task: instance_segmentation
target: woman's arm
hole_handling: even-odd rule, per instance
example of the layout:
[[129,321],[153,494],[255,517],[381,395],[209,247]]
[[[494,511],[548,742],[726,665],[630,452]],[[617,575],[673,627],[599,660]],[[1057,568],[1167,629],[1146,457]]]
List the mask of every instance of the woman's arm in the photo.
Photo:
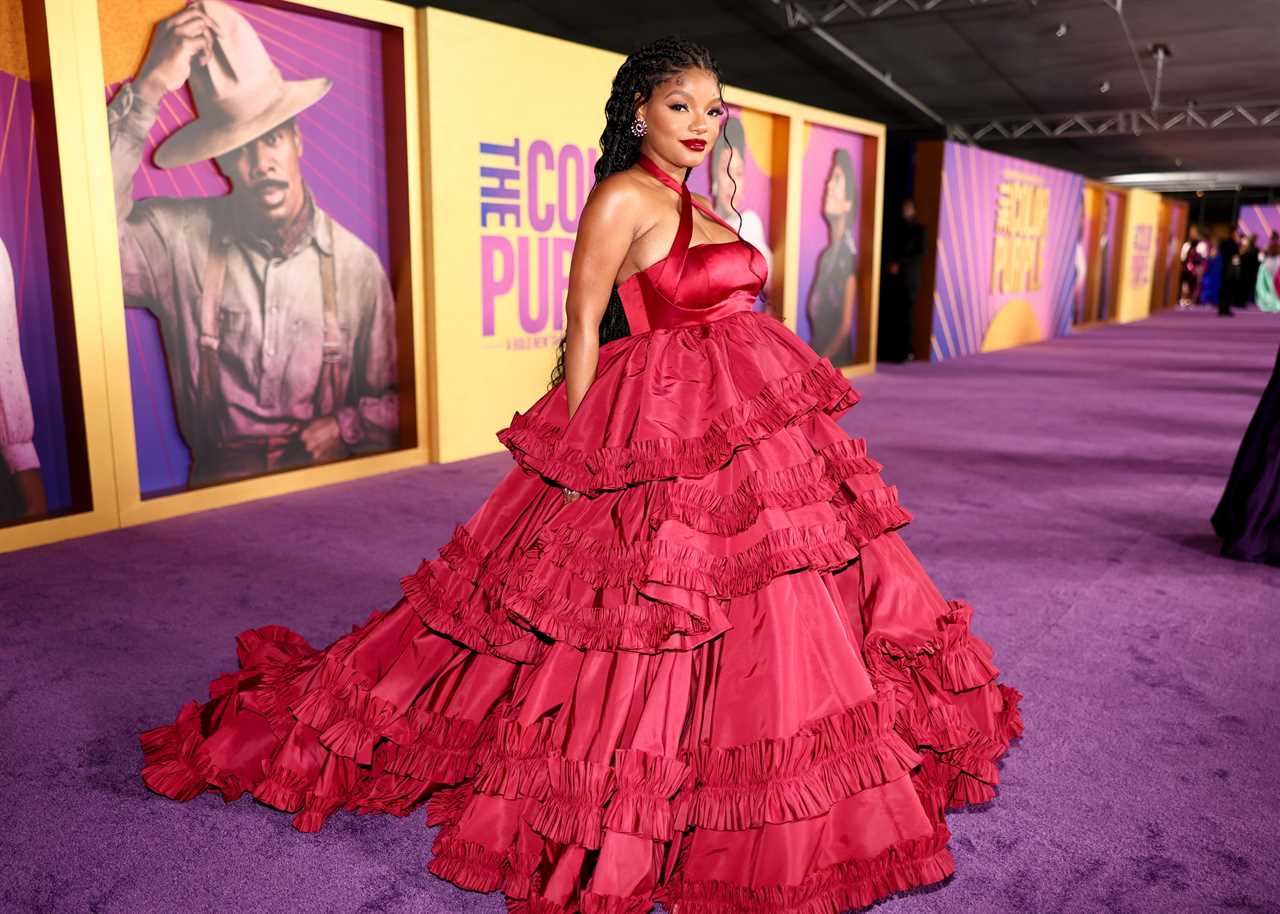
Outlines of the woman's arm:
[[836,332],[827,346],[827,351],[821,354],[829,360],[833,357],[848,337],[852,327],[857,290],[856,276],[852,275],[846,281],[842,299],[840,323]]
[[637,233],[640,197],[630,177],[619,174],[607,179],[592,190],[581,216],[571,263],[566,303],[565,383],[568,400],[568,415],[572,417],[595,378],[599,347],[599,326],[622,267]]

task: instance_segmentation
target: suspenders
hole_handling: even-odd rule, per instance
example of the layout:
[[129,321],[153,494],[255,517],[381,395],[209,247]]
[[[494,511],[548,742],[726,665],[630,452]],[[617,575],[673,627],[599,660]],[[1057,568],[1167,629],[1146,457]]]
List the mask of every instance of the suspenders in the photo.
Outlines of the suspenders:
[[[338,391],[346,387],[341,377],[342,341],[337,312],[334,256],[330,253],[321,253],[320,265],[323,308],[323,353],[320,376],[317,383],[315,417],[331,415],[338,406]],[[328,213],[323,213],[330,239],[332,237],[332,224]]]
[[201,413],[220,400],[220,379],[218,310],[222,297],[229,241],[215,222],[210,241],[210,246],[200,301],[199,359],[194,423],[198,426],[190,432],[200,440],[190,442],[197,453],[210,454],[222,437],[221,430],[211,421],[200,421]]
[[[222,300],[230,240],[216,224],[212,234],[199,307],[199,357],[196,404],[201,413],[220,402],[221,391],[219,351],[220,335],[218,323],[219,307]],[[342,339],[337,310],[334,256],[331,252],[321,252],[320,264],[323,316],[323,353],[320,371],[314,396],[315,418],[331,415],[339,405],[339,393],[344,390]],[[222,430],[207,422],[201,422],[197,433],[206,447],[216,448],[222,441]],[[326,229],[332,238],[332,221],[328,213],[323,213]]]

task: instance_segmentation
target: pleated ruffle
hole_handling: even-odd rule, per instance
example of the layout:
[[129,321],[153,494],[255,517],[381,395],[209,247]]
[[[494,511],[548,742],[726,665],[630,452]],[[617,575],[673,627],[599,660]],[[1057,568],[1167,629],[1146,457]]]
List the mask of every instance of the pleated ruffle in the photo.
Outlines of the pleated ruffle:
[[[595,380],[569,422],[564,387],[557,386],[524,413],[517,413],[498,437],[521,466],[588,495],[662,479],[701,477],[726,464],[734,453],[816,412],[837,416],[856,404],[858,397],[843,375],[827,360],[818,358],[782,326],[771,327],[746,312],[706,325],[625,338],[602,348]],[[698,386],[684,397],[672,397],[673,379],[685,379]],[[694,434],[672,434],[674,428],[699,430]]]

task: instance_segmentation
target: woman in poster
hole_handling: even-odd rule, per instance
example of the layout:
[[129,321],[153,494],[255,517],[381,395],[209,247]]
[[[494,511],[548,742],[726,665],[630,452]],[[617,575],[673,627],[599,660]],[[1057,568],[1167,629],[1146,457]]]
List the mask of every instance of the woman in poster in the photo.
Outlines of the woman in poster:
[[295,816],[296,828],[314,832],[339,808],[404,815],[425,804],[429,823],[439,826],[429,870],[469,890],[504,892],[510,910],[534,914],[641,914],[658,901],[679,914],[843,910],[949,877],[953,870],[945,811],[994,798],[998,760],[1021,729],[1017,692],[998,682],[989,647],[969,632],[970,607],[944,599],[896,531],[910,519],[875,463],[835,420],[858,400],[844,376],[779,322],[753,309],[764,280],[764,257],[687,187],[688,174],[713,149],[725,111],[718,68],[707,49],[667,38],[628,56],[611,85],[594,188],[581,215],[569,281],[566,330],[549,390],[498,435],[518,463],[438,554],[402,580],[403,598],[321,650],[284,627],[267,625],[237,637],[241,669],[215,680],[207,704],[188,703],[174,723],[142,733],[147,786],[181,801],[213,789],[229,799],[244,793]]
[[834,153],[830,172],[824,186],[823,213],[829,227],[829,243],[819,256],[816,275],[807,302],[811,331],[811,347],[837,367],[854,364],[852,336],[857,304],[857,281],[858,255],[855,237],[856,225],[856,182],[851,158],[846,150],[838,149]]
[[40,470],[40,463],[34,444],[34,419],[29,390],[21,353],[14,275],[6,247],[0,239],[0,451],[6,475],[0,482],[0,524],[19,518],[35,518],[47,513],[46,495]]
[[740,237],[758,250],[764,256],[767,272],[767,280],[761,297],[767,312],[781,319],[781,303],[775,291],[772,249],[766,237],[763,220],[755,210],[750,208],[739,210],[734,200],[743,196],[746,189],[746,158],[747,150],[745,133],[739,118],[725,118],[724,127],[711,153],[710,192],[715,215],[732,225],[737,225]]

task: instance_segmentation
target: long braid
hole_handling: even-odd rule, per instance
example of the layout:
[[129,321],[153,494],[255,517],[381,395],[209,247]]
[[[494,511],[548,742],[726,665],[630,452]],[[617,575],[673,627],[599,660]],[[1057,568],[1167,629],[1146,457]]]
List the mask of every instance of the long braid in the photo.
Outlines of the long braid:
[[[610,95],[605,105],[606,124],[600,138],[600,156],[595,165],[596,184],[613,174],[631,168],[639,159],[641,140],[630,132],[637,108],[649,99],[653,91],[664,82],[686,70],[699,69],[712,73],[720,81],[720,71],[709,50],[698,44],[674,37],[667,37],[647,44],[626,58],[614,78]],[[630,330],[621,299],[615,286],[599,326],[599,342],[600,346],[629,335]],[[562,335],[557,346],[557,359],[549,381],[549,389],[564,380],[566,335]]]

